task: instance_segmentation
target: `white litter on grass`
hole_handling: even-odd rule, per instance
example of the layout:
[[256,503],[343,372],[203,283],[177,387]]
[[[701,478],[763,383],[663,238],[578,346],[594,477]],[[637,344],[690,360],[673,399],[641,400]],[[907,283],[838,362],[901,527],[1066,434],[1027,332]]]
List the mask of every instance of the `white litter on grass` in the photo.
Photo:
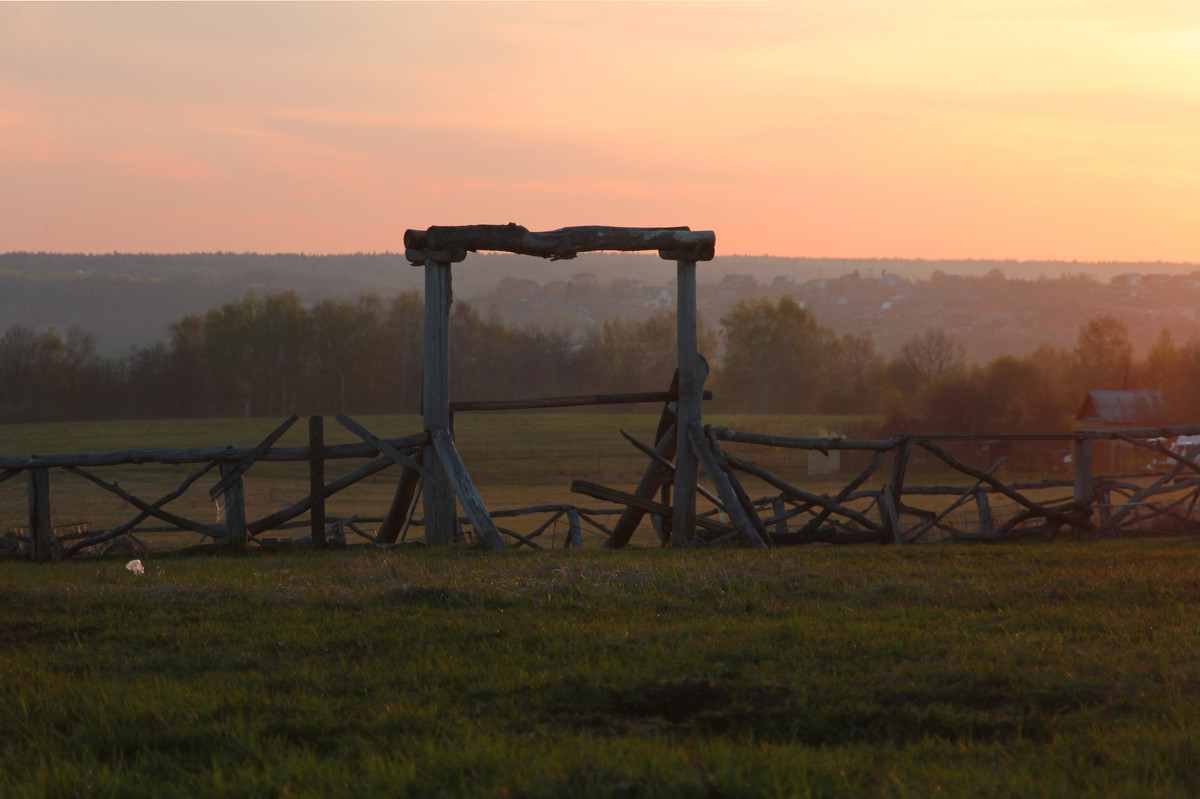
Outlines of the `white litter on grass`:
[[145,571],[144,565],[140,559],[136,559],[127,563],[125,568],[137,574],[143,574]]

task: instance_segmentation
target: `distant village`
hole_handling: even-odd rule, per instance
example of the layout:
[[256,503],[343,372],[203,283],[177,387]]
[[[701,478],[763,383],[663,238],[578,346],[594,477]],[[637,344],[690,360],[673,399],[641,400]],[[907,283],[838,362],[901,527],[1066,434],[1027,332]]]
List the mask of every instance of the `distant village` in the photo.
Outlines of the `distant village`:
[[[1025,356],[1042,344],[1069,348],[1074,344],[1081,325],[1094,316],[1108,314],[1127,324],[1135,352],[1144,353],[1164,328],[1181,344],[1200,334],[1200,271],[1180,275],[1122,273],[1104,282],[1084,274],[1029,280],[1008,278],[998,269],[977,278],[935,271],[928,280],[914,280],[886,271],[874,274],[858,270],[836,277],[799,281],[789,274],[762,281],[750,274],[727,274],[717,282],[699,285],[699,303],[704,321],[712,327],[739,301],[765,296],[776,299],[788,294],[836,334],[871,332],[881,355],[892,356],[906,340],[926,329],[940,328],[964,346],[970,360],[983,363],[1005,354]],[[654,284],[626,277],[603,282],[595,273],[583,272],[565,280],[538,281],[512,277],[504,278],[493,290],[470,296],[467,301],[486,314],[494,313],[508,324],[569,331],[576,339],[586,339],[596,326],[616,317],[639,320],[673,306],[674,283]]]

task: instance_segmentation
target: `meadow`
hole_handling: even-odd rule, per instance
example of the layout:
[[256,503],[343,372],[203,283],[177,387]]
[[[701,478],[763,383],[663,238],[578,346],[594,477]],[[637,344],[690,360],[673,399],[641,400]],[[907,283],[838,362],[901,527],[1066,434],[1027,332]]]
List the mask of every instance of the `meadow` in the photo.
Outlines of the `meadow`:
[[1194,796],[1199,791],[1200,575],[1192,543],[1143,540],[1082,545],[795,548],[785,550],[481,552],[475,549],[155,555],[140,576],[112,557],[39,566],[11,559],[0,561],[0,791],[4,797],[143,796],[998,796]]
[[[124,568],[129,556],[92,557],[39,566],[11,556],[0,563],[0,797],[422,796],[809,796],[1184,797],[1200,793],[1200,568],[1190,539],[1016,545],[670,550],[649,539],[633,549],[485,552],[471,547],[221,552],[199,547],[144,553],[145,575]],[[644,462],[615,430],[651,437],[653,415],[515,414],[461,418],[457,444],[489,504],[505,507],[556,499],[576,476],[622,485],[635,482]],[[15,426],[0,429],[5,452],[106,451],[129,447],[255,444],[275,423],[255,420],[166,424]],[[809,435],[835,426],[837,419],[752,417],[711,421],[745,429]],[[252,503],[301,489],[304,478],[262,463],[248,479]],[[380,417],[361,420],[383,436],[412,432],[414,418]],[[386,503],[395,477],[375,481],[347,503]],[[56,504],[88,503],[57,482]],[[330,428],[332,442],[352,440]]]

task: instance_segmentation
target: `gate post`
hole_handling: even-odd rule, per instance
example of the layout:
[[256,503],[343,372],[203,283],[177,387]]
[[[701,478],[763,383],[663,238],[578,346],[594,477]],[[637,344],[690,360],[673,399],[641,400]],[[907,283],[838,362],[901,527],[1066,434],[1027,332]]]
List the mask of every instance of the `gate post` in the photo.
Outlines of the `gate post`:
[[672,541],[673,546],[686,545],[695,539],[698,462],[691,440],[687,433],[693,421],[701,423],[703,387],[707,369],[698,352],[697,325],[696,260],[677,260],[677,340],[679,383],[676,423],[676,448]]
[[[438,429],[450,431],[451,425],[451,412],[449,400],[449,316],[452,299],[450,262],[425,259],[424,355],[423,360],[422,405],[424,431],[431,435]],[[425,521],[424,536],[427,545],[449,544],[454,541],[456,521],[456,506],[455,497],[449,485],[444,482],[439,486],[427,479],[423,491],[423,502]],[[421,462],[437,473],[440,469],[438,457],[431,442],[424,448]]]

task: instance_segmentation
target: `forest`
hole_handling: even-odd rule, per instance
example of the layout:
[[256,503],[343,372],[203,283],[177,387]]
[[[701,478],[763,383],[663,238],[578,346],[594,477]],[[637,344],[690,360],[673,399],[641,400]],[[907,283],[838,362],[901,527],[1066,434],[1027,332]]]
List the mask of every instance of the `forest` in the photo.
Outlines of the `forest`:
[[[0,338],[0,423],[121,419],[276,416],[306,414],[416,413],[420,402],[423,301],[419,292],[404,292],[386,301],[376,294],[304,304],[295,291],[256,293],[174,321],[165,340],[113,357],[98,354],[91,333],[74,326],[63,333],[12,324]],[[982,364],[968,363],[962,344],[939,327],[929,328],[888,349],[896,354],[884,358],[870,332],[836,335],[789,295],[775,300],[761,296],[740,301],[716,321],[701,319],[700,346],[711,365],[712,410],[752,413],[829,413],[862,415],[862,433],[1035,433],[1067,430],[1088,389],[1159,389],[1176,424],[1200,420],[1200,338],[1179,343],[1164,329],[1143,360],[1136,360],[1126,324],[1112,316],[1095,316],[1080,326],[1074,347],[1043,345],[1025,357],[1004,356]],[[668,386],[675,362],[675,323],[672,311],[659,311],[642,320],[605,320],[581,343],[565,331],[507,324],[494,313],[483,315],[467,301],[454,302],[451,319],[451,397],[456,400],[495,399],[589,393],[662,390]]]

